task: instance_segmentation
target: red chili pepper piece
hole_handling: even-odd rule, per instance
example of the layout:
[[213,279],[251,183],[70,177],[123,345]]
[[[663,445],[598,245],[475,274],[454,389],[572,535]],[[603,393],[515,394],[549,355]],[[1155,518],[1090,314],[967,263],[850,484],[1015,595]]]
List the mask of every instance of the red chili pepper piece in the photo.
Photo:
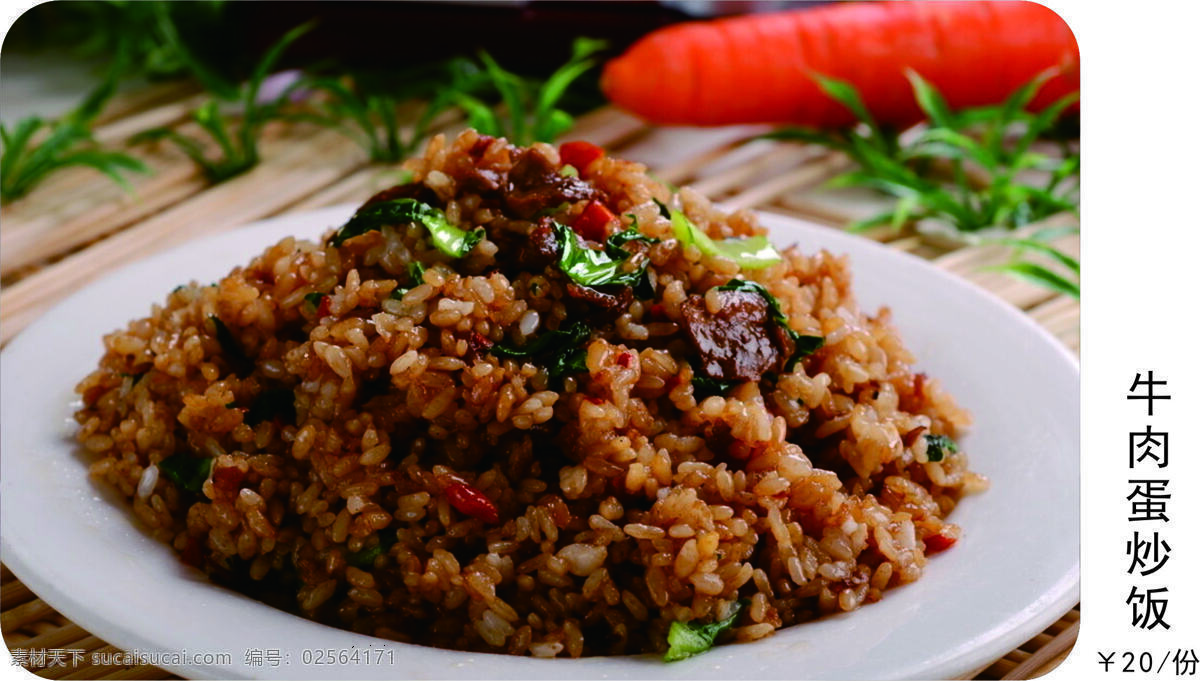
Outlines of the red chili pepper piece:
[[499,522],[499,513],[492,501],[480,491],[469,485],[459,482],[452,482],[445,486],[444,491],[451,505],[460,512],[488,523],[494,524]]
[[562,163],[573,166],[582,174],[592,162],[604,156],[604,150],[600,147],[585,141],[573,141],[564,143],[560,147],[559,152]]
[[318,319],[328,315],[330,312],[331,300],[330,296],[327,295],[322,297],[320,302],[317,308],[316,315]]
[[608,235],[608,226],[616,220],[616,216],[606,207],[598,201],[591,201],[571,226],[575,231],[586,239],[597,242],[604,242]]
[[953,537],[948,537],[941,534],[935,534],[924,539],[926,555],[937,553],[950,548],[956,543],[957,538]]
[[495,344],[490,339],[473,330],[467,340],[468,349],[468,353],[474,355],[485,354]]

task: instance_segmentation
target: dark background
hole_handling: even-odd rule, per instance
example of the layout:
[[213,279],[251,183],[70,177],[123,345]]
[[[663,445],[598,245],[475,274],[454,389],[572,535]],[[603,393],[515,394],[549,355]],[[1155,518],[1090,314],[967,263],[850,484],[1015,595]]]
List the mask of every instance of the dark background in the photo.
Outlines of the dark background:
[[[609,41],[605,58],[616,54],[652,29],[688,19],[805,7],[823,2],[581,2],[547,1],[485,3],[477,2],[365,2],[341,0],[294,2],[191,0],[166,4],[184,42],[193,53],[230,79],[244,78],[264,51],[288,29],[314,19],[317,27],[288,49],[281,68],[296,67],[401,78],[425,65],[486,50],[508,69],[528,76],[545,76],[567,60],[572,40],[580,35]],[[146,35],[155,30],[155,19],[146,2],[55,1],[34,7],[17,20],[4,45],[4,51],[66,50],[95,61],[99,70],[123,37]],[[596,97],[594,72],[575,89],[575,99]],[[179,70],[156,72],[151,64],[144,75],[152,80],[185,76]]]

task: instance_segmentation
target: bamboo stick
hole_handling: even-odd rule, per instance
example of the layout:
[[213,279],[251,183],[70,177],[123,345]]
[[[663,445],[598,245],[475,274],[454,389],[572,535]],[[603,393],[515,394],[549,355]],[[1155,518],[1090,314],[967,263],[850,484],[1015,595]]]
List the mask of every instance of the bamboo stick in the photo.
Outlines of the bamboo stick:
[[30,623],[48,616],[55,611],[41,599],[36,599],[7,610],[0,614],[0,631],[8,631],[17,629]]
[[[10,214],[0,235],[0,274],[10,279],[18,269],[61,254],[141,220],[205,189],[209,184],[196,167],[178,151],[163,147],[153,152],[151,176],[137,178],[134,194],[127,194],[113,183],[90,176],[91,183],[78,192],[55,191],[73,197],[64,205],[39,213],[28,204]],[[295,149],[313,143],[313,129],[308,126],[289,126],[287,138],[277,129],[270,135],[265,134],[260,149],[266,165],[273,157],[286,153],[297,153]],[[180,128],[182,134],[194,134],[200,129],[192,123]],[[208,151],[212,153],[214,144],[208,143]]]
[[634,117],[611,107],[604,107],[578,117],[570,132],[562,139],[585,139],[594,143],[611,148],[617,147],[624,142],[635,138],[648,130],[646,124]]
[[102,126],[112,121],[125,118],[164,102],[172,101],[184,98],[198,91],[201,87],[190,79],[179,79],[161,83],[153,83],[135,90],[116,93],[96,119],[95,123]]
[[58,628],[21,641],[19,647],[30,649],[57,648],[79,647],[71,645],[90,636],[91,635],[73,622]]
[[1012,679],[1029,679],[1031,673],[1073,647],[1077,638],[1080,624],[1076,622],[1065,631],[1054,638],[1035,652],[1027,656],[1001,678],[1005,680]]
[[747,140],[743,138],[722,143],[721,145],[706,150],[673,165],[655,169],[654,174],[660,180],[674,184],[683,184],[692,179],[698,170],[710,164],[746,142]]
[[15,580],[0,586],[0,608],[7,609],[13,606],[22,604],[36,597],[33,593],[24,583]]
[[97,126],[94,131],[94,136],[98,142],[108,145],[117,145],[125,143],[127,139],[140,132],[157,127],[169,127],[185,120],[193,110],[199,107],[208,99],[208,95],[202,93],[183,98],[112,121],[104,125]]
[[711,198],[717,198],[740,186],[747,184],[753,177],[766,173],[769,169],[778,168],[795,167],[796,163],[807,160],[812,152],[801,153],[799,149],[792,145],[762,143],[771,146],[763,153],[755,155],[730,167],[721,170],[711,175],[696,178],[691,184],[692,189]]
[[[69,663],[65,666],[43,667],[37,674],[45,678],[57,679],[66,678],[75,674],[81,670],[95,670],[99,666],[91,664],[91,654],[98,652],[107,652],[116,653],[120,651],[94,636],[90,636],[74,644],[70,650],[83,650],[85,654],[78,664]],[[95,678],[91,676],[83,678]]]
[[149,680],[172,679],[179,678],[167,671],[151,665],[138,665],[106,674],[99,678],[110,680],[128,679],[131,680]]
[[[323,131],[313,145],[286,152],[241,176],[213,188],[45,268],[0,291],[0,342],[6,342],[52,303],[106,272],[126,262],[203,235],[221,232],[265,216],[305,195],[316,191],[365,163],[363,151],[336,131]],[[322,163],[314,169],[303,162],[311,159],[315,148]]]
[[796,169],[762,183],[749,190],[723,201],[731,211],[743,208],[752,208],[769,202],[787,192],[821,182],[845,168],[850,161],[840,154],[829,154],[807,163]]

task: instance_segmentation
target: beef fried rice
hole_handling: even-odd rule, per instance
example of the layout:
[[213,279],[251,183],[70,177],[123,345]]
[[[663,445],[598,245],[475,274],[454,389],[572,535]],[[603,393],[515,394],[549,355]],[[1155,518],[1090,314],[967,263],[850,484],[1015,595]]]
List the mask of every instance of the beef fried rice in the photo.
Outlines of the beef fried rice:
[[614,159],[585,142],[519,148],[469,130],[451,140],[434,137],[423,156],[406,162],[411,180],[380,193],[319,242],[287,237],[216,283],[196,282],[176,288],[148,315],[105,337],[100,367],[80,383],[79,440],[92,458],[90,474],[121,493],[145,527],[214,581],[320,622],[387,639],[458,649],[551,657],[662,652],[675,628],[721,623],[721,642],[753,640],[826,613],[854,610],[921,576],[930,555],[953,546],[961,530],[945,520],[962,495],[986,488],[953,441],[970,416],[915,366],[883,310],[872,316],[856,307],[847,259],[826,252],[776,251],[749,211],[725,215],[688,188],[674,193],[635,163]]

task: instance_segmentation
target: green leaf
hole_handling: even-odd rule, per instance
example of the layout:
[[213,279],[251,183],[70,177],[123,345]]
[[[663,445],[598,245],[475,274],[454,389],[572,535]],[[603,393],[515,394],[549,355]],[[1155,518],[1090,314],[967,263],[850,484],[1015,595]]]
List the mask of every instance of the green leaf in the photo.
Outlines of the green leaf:
[[361,569],[368,569],[372,567],[376,558],[385,553],[397,542],[397,538],[394,532],[383,532],[380,536],[379,540],[375,545],[347,554],[346,559],[348,563]]
[[198,108],[192,114],[192,119],[216,141],[227,159],[232,159],[240,153],[234,149],[226,128],[225,122],[219,111],[219,103],[215,100],[209,100]]
[[141,173],[148,173],[149,169],[142,161],[127,155],[116,152],[109,152],[94,150],[86,150],[72,153],[62,157],[58,163],[58,167],[75,166],[84,166],[91,167],[103,173],[127,191],[132,191],[133,187],[122,171]]
[[[423,284],[424,274],[426,267],[419,261],[414,260],[408,263],[407,269],[411,282],[411,286],[415,287]],[[398,286],[389,294],[389,298],[399,300],[412,289]]]
[[759,236],[719,240],[714,240],[692,223],[683,212],[668,209],[675,236],[684,246],[694,244],[705,254],[724,257],[732,260],[744,269],[761,269],[783,261],[782,257],[769,242],[765,236]]
[[494,87],[499,93],[508,110],[508,116],[511,123],[511,130],[510,141],[519,146],[525,146],[530,142],[526,137],[526,98],[523,83],[519,77],[505,70],[485,51],[480,51],[479,56]]
[[157,466],[160,472],[169,480],[185,491],[199,494],[202,490],[203,484],[208,478],[212,470],[214,459],[210,457],[200,457],[184,451],[165,458],[158,462]]
[[498,358],[524,359],[535,360],[546,367],[548,376],[556,379],[586,371],[586,343],[593,331],[584,321],[575,321],[557,330],[543,332],[536,338],[519,347],[506,344],[497,344],[489,351]]
[[669,630],[667,640],[669,647],[663,658],[666,663],[681,660],[704,652],[711,648],[719,635],[732,627],[747,601],[739,600],[731,606],[729,615],[724,619],[708,623],[701,623],[694,620],[687,622],[673,621]]
[[848,82],[819,74],[813,74],[814,78],[823,92],[840,103],[852,112],[857,119],[866,125],[870,129],[877,144],[882,143],[884,137],[882,132],[875,120],[863,102],[856,88]]
[[926,444],[927,442],[926,455],[929,461],[934,462],[939,462],[943,460],[947,453],[955,453],[959,452],[959,447],[955,441],[948,436],[936,434],[925,434]]
[[1079,100],[1079,92],[1072,92],[1060,98],[1048,106],[1031,119],[1027,124],[1027,128],[1012,152],[1017,155],[1024,153],[1038,137],[1048,130],[1058,119],[1065,109]]
[[161,141],[166,140],[174,144],[198,166],[208,174],[210,174],[210,169],[215,169],[215,165],[206,157],[202,146],[196,141],[168,128],[155,128],[138,133],[129,139],[129,144],[134,145]]
[[244,416],[244,422],[253,427],[263,422],[278,419],[285,424],[292,424],[296,421],[295,398],[293,390],[289,388],[273,388],[265,390],[254,398]]
[[1074,234],[1078,234],[1080,230],[1078,226],[1058,226],[1044,227],[1033,232],[1029,237],[1033,240],[1047,242],[1055,240],[1061,237]]
[[289,46],[301,37],[312,30],[316,26],[316,21],[310,21],[293,28],[286,33],[269,48],[261,60],[257,63],[243,94],[243,106],[247,116],[254,110],[259,90],[263,81],[271,71]]
[[324,298],[326,298],[328,294],[320,292],[311,292],[313,293],[306,294],[303,299],[305,303],[311,306],[314,311],[318,310]]
[[48,135],[37,145],[30,144],[35,135],[48,125],[36,116],[19,120],[13,129],[0,127],[4,148],[0,160],[0,200],[7,201],[24,195],[45,178],[56,171],[73,166],[91,167],[105,174],[127,190],[132,189],[124,173],[149,171],[141,161],[124,154],[101,150],[95,142],[90,127],[114,92],[118,76],[123,70],[127,57],[124,49],[120,49],[103,82],[86,95],[74,109],[50,125]]
[[534,116],[533,141],[552,142],[560,135],[570,129],[574,119],[567,112],[554,108],[571,84],[594,66],[596,62],[590,57],[608,46],[605,41],[582,37],[574,40],[571,59],[548,77],[538,90]]
[[997,158],[986,148],[968,136],[953,130],[942,128],[932,128],[923,131],[904,153],[905,158],[932,157],[974,161],[990,171],[995,169],[998,164]]
[[207,91],[224,100],[232,101],[238,98],[239,88],[212,69],[195,55],[179,36],[175,23],[170,14],[171,3],[154,3],[154,7],[159,31],[180,60]]
[[987,268],[984,270],[1003,272],[1055,291],[1078,299],[1080,295],[1079,285],[1074,283],[1038,264],[1026,262],[1015,262]]
[[645,259],[637,269],[626,271],[625,265],[630,253],[618,247],[635,237],[629,237],[614,246],[618,253],[615,257],[609,250],[598,250],[589,248],[583,244],[578,234],[570,228],[555,221],[552,223],[561,247],[559,262],[559,269],[576,283],[582,286],[594,287],[610,285],[617,286],[635,286],[644,277],[649,261]]
[[479,133],[497,137],[506,137],[506,130],[502,127],[499,119],[489,106],[474,96],[463,93],[452,93],[452,100],[459,108],[463,109],[467,117],[469,127],[476,129]]
[[911,84],[916,101],[933,125],[951,129],[956,128],[954,115],[943,97],[937,89],[917,72],[908,67],[905,72],[907,78]]
[[908,196],[900,199],[897,203],[896,207],[891,216],[891,227],[899,232],[910,219],[912,215],[920,206],[920,200],[916,197]]
[[642,234],[637,230],[636,219],[634,215],[634,227],[622,231],[609,236],[605,244],[607,252],[614,257],[628,257],[633,254],[624,248],[624,244],[635,241],[643,242],[649,244],[655,244],[660,242],[659,239]]
[[711,378],[698,371],[694,371],[692,381],[694,399],[698,402],[703,400],[711,396],[723,396],[727,394],[729,390],[740,383],[734,380],[724,380]]
[[1020,249],[1029,249],[1044,254],[1070,269],[1078,275],[1080,271],[1080,264],[1077,259],[1055,248],[1044,241],[1033,238],[1022,239],[1018,238],[1002,238],[993,240],[994,243],[1008,245]]
[[248,356],[238,340],[222,320],[217,315],[209,315],[210,320],[214,326],[216,338],[221,348],[223,356],[238,377],[244,378],[252,372],[255,365],[253,359]]
[[763,297],[767,302],[771,319],[777,325],[791,338],[795,347],[792,356],[785,362],[784,371],[791,372],[799,360],[815,352],[824,346],[824,338],[820,336],[803,335],[791,329],[787,316],[783,314],[778,300],[763,286],[757,282],[737,279],[733,279],[717,288],[720,291],[737,291],[755,293]]
[[547,331],[542,333],[535,339],[520,347],[502,344],[497,344],[491,348],[491,353],[501,358],[527,358],[539,356],[551,350],[557,346],[573,346],[588,338],[592,331],[583,321],[577,321],[557,330]]
[[484,235],[483,227],[467,232],[449,223],[443,211],[413,199],[405,198],[372,204],[361,209],[329,240],[333,246],[338,247],[346,240],[381,228],[386,225],[395,225],[419,222],[429,231],[432,243],[440,251],[451,258],[461,258],[471,251]]
[[846,231],[853,233],[861,233],[882,225],[893,225],[896,219],[895,215],[896,211],[892,210],[883,212],[870,217],[852,222],[846,227]]

